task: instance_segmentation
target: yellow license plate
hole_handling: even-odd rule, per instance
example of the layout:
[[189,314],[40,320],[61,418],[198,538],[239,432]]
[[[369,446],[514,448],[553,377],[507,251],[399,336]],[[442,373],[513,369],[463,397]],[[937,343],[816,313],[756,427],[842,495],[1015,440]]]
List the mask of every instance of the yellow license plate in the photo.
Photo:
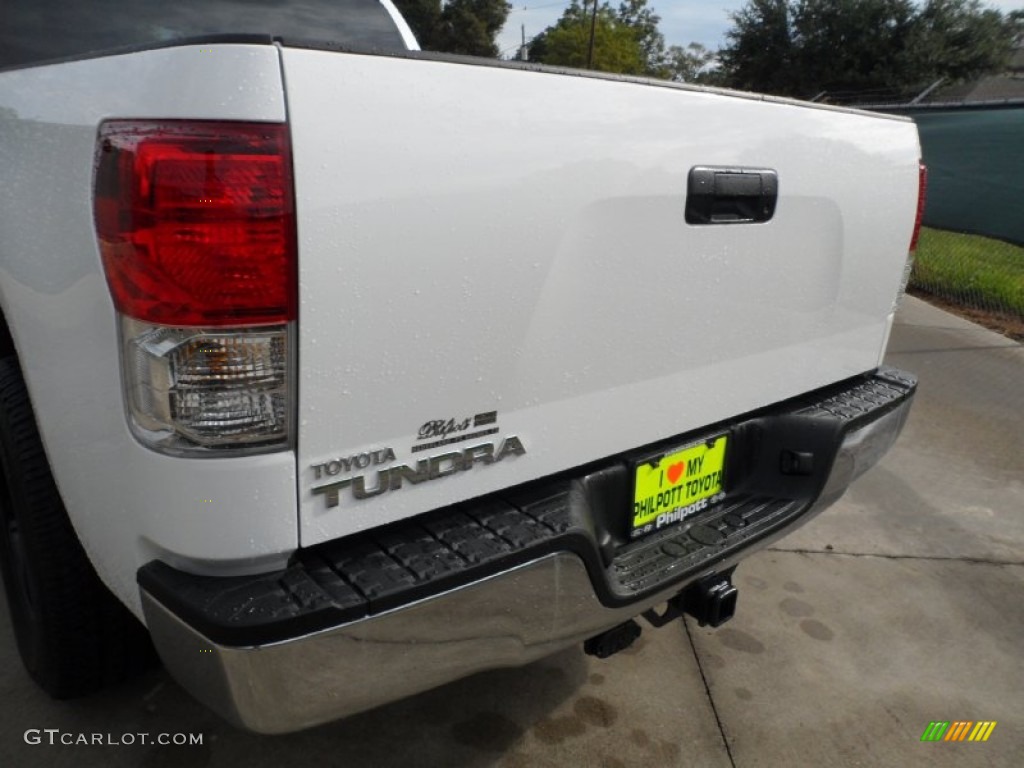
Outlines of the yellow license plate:
[[634,538],[682,521],[698,513],[724,497],[723,477],[727,445],[727,435],[721,435],[668,453],[659,459],[637,465],[635,475],[632,534]]

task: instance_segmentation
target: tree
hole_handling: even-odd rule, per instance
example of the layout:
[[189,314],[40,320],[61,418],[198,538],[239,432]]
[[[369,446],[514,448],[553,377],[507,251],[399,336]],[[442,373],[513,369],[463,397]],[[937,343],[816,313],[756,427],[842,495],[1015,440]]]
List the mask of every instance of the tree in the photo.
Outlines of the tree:
[[442,6],[441,0],[395,0],[395,4],[412,29],[423,49],[451,53],[491,57],[498,56],[496,37],[504,25],[511,7],[506,0],[449,0]]
[[752,0],[732,16],[733,26],[718,57],[727,83],[733,87],[807,98],[821,91],[894,91],[910,89],[943,77],[950,81],[967,80],[1000,68],[1009,57],[1015,26],[998,11],[983,8],[978,0],[927,0],[919,7],[910,0]]
[[[648,0],[622,0],[616,10],[607,1],[597,8],[595,32],[593,70],[648,76],[683,82],[712,82],[715,76],[706,69],[715,59],[715,55],[699,44],[693,43],[686,47],[676,46],[666,47],[664,37],[659,29],[660,18],[647,4]],[[533,39],[528,48],[529,60],[543,63],[580,68],[586,67],[589,55],[591,23],[594,7],[589,0],[572,0],[560,19]]]
[[720,66],[729,84],[734,88],[771,93],[790,93],[793,65],[793,48],[790,4],[785,0],[751,0],[742,9],[731,15],[733,26],[726,34],[728,42],[719,52]]
[[[529,45],[529,60],[547,64],[579,68],[585,68],[588,62],[590,47],[592,6],[584,7],[579,0],[573,0],[558,22],[534,38]],[[621,20],[609,4],[598,6],[594,35],[594,48],[592,68],[599,71],[633,74],[643,74],[647,69],[637,30]]]
[[662,57],[664,71],[663,78],[678,82],[707,82],[711,75],[706,70],[709,64],[715,60],[715,54],[699,43],[691,43],[685,47],[673,45],[669,47]]
[[1016,10],[1008,13],[1006,20],[1011,30],[1014,40],[1014,47],[1024,47],[1024,10]]
[[[616,10],[607,1],[597,9],[593,68],[601,71],[644,75],[678,81],[691,81],[707,78],[702,71],[714,58],[714,54],[693,42],[687,47],[674,46],[666,48],[665,39],[659,28],[660,18],[647,4],[649,0],[622,0]],[[595,7],[587,0],[573,0],[557,23],[534,38],[529,47],[529,60],[564,66],[585,67],[589,56],[591,16]]]
[[667,77],[665,55],[666,54],[664,37],[658,28],[661,18],[653,10],[647,7],[647,0],[622,0],[616,14],[618,22],[629,27],[634,31],[642,56],[644,73],[653,76]]
[[997,10],[983,8],[977,0],[928,0],[921,9],[911,36],[908,42],[914,54],[912,63],[919,69],[921,79],[932,79],[942,76],[951,81],[967,81],[986,73],[1001,69],[1007,62],[1012,51],[1016,31],[1013,17],[1005,17]]
[[793,95],[809,97],[823,90],[855,92],[898,89],[910,80],[914,86],[922,80],[908,54],[907,40],[912,33],[916,10],[910,0],[800,0],[793,14],[793,48],[791,52],[789,74]]

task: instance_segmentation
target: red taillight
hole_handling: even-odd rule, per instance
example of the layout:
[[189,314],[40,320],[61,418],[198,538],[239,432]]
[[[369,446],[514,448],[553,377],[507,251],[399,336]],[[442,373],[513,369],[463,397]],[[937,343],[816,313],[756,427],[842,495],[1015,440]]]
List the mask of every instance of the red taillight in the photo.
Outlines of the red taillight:
[[117,311],[136,319],[172,326],[237,326],[288,322],[296,317],[296,254],[293,186],[287,126],[270,123],[118,120],[104,123],[100,128],[95,197],[95,220],[106,275]]
[[919,163],[919,188],[916,215],[912,237],[909,250],[912,253],[916,251],[923,219],[923,214],[925,209],[927,185],[927,168],[923,163]]

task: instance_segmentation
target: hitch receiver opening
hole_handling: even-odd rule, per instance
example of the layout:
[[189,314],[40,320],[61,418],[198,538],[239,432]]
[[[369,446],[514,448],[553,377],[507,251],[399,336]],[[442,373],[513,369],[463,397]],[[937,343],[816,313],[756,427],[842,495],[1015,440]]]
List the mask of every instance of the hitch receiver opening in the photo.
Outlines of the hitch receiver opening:
[[700,626],[708,625],[712,627],[717,627],[729,620],[734,616],[738,595],[738,589],[726,578],[720,578],[712,583],[700,582],[684,592],[687,598],[685,605],[685,612],[696,618]]

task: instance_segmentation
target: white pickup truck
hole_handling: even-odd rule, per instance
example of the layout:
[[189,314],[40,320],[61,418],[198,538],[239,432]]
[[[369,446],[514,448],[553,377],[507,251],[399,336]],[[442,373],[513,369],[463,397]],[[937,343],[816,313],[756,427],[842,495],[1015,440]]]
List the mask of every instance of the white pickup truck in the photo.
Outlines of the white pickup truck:
[[715,627],[734,612],[736,562],[816,515],[889,448],[903,425],[916,385],[912,376],[880,366],[919,226],[924,177],[915,125],[907,119],[668,83],[422,53],[389,1],[329,0],[280,3],[16,0],[6,3],[0,31],[0,547],[8,606],[25,667],[58,698],[87,693],[145,660],[149,637],[170,673],[197,698],[244,728],[284,733],[367,709],[483,669],[525,663],[577,642],[603,657],[631,643],[642,614],[655,626],[686,612]]

